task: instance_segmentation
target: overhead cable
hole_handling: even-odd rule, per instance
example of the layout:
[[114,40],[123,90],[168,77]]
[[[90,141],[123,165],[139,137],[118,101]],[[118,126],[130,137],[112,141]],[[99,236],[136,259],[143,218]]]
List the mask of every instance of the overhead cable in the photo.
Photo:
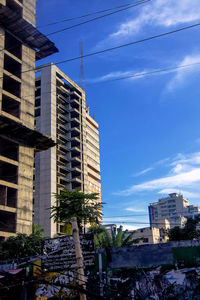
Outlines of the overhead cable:
[[38,26],[36,27],[38,28],[42,28],[58,24],[71,21],[87,17],[93,15],[106,12],[109,11],[120,8],[132,5],[134,3],[130,3],[126,4],[110,8],[94,12],[93,12],[79,16],[71,18],[65,19],[58,21],[52,22],[44,25]]
[[[195,23],[197,24],[194,24],[184,27],[171,31],[148,37],[143,39],[139,40],[113,47],[98,51],[89,53],[82,56],[79,56],[56,62],[55,61],[54,65],[58,65],[73,61],[78,60],[83,57],[83,58],[92,56],[104,53],[115,50],[125,47],[137,44],[151,40],[165,36],[183,31],[189,29],[194,28],[200,26],[200,23]],[[26,73],[28,72],[37,70],[39,68],[44,68],[45,66],[41,67],[38,67],[26,70],[19,73],[20,74]],[[1,80],[4,77],[0,77]],[[7,49],[3,49],[1,50],[5,50]],[[10,77],[12,77],[11,75]]]
[[50,36],[67,30],[83,25],[97,20],[114,14],[127,10],[131,8],[145,3],[151,1],[149,0],[143,0],[139,1],[134,4],[129,6],[113,12],[111,12],[107,14],[100,16],[84,21],[77,24],[72,25],[68,27],[63,28],[56,31],[52,32],[48,34],[46,34],[46,36]]

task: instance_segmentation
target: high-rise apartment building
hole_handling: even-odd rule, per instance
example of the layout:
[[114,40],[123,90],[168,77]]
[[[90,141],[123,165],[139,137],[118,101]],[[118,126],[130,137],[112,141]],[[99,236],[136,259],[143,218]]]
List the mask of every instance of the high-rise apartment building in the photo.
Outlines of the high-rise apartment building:
[[32,231],[32,225],[33,173],[34,149],[43,150],[54,145],[53,141],[49,138],[34,130],[34,105],[35,83],[35,59],[39,59],[47,56],[57,51],[56,46],[35,28],[35,4],[36,0],[0,0],[0,86],[1,90],[0,95],[0,241],[19,232],[30,234]]
[[182,219],[179,217],[192,217],[196,215],[200,214],[200,207],[198,206],[189,205],[189,201],[181,194],[176,193],[172,193],[167,197],[166,197],[158,199],[158,202],[152,203],[150,203],[149,208],[149,216],[150,226],[158,226],[159,220],[168,219],[170,222],[172,226],[182,224]]
[[35,121],[37,130],[44,134],[48,134],[51,138],[57,142],[57,146],[46,151],[36,154],[35,161],[35,182],[34,205],[34,222],[40,224],[45,231],[45,234],[52,237],[56,234],[63,231],[63,225],[55,223],[50,217],[50,207],[55,204],[55,200],[54,193],[58,193],[65,187],[71,190],[78,189],[84,192],[96,192],[100,194],[99,201],[101,201],[100,167],[99,150],[99,137],[98,124],[89,114],[89,109],[86,108],[85,93],[80,87],[65,74],[53,64],[48,64],[38,68],[36,76]]

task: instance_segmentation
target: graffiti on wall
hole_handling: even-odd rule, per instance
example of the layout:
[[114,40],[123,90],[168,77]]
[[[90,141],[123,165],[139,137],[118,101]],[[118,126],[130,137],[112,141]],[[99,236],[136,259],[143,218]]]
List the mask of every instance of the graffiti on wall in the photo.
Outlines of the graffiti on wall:
[[[72,236],[65,236],[65,237],[46,240],[44,246],[44,256],[42,260],[43,267],[49,271],[55,271],[62,270],[71,269],[76,267],[76,261],[75,248]],[[80,239],[83,256],[84,262],[84,267],[90,266],[94,266],[95,261],[95,257],[94,242],[93,235],[89,234],[83,234],[85,235],[80,235]]]

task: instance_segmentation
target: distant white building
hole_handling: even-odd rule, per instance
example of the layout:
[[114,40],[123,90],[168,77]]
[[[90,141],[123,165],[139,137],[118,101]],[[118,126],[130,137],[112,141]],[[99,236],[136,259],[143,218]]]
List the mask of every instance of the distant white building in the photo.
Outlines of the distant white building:
[[[158,199],[158,202],[152,203],[150,203],[149,208],[149,216],[150,226],[157,227],[158,227],[158,220],[161,219],[168,219],[170,223],[170,228],[175,227],[173,226],[178,226],[182,227],[184,224],[185,220],[184,218],[192,217],[196,215],[200,214],[200,206],[197,206],[189,205],[189,201],[181,194],[175,193],[171,193],[166,197]],[[179,218],[181,217],[185,217],[183,218]]]

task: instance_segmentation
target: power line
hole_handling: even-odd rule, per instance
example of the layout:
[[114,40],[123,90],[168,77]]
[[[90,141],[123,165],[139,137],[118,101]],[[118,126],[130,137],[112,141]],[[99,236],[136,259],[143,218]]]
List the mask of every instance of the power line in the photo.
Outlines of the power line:
[[[151,40],[165,36],[179,32],[189,29],[199,26],[200,26],[200,23],[196,23],[196,24],[191,25],[174,30],[156,35],[152,36],[139,40],[117,46],[109,48],[102,50],[97,51],[83,55],[83,57],[88,57],[104,53],[118,49],[129,46],[137,44]],[[77,57],[71,58],[66,60],[60,61],[54,64],[57,65],[69,62],[80,59],[81,57],[79,56]]]
[[[123,215],[119,216],[110,216],[104,217],[103,215],[103,218],[112,218],[127,217],[135,217],[142,216],[146,216],[150,215],[147,213],[143,213],[145,214],[135,214],[125,215],[121,216]],[[176,211],[177,214],[186,214],[190,212],[179,211]],[[170,207],[169,209],[171,209]],[[173,217],[172,215],[171,217]]]
[[[184,27],[171,31],[148,37],[143,39],[139,40],[113,47],[98,51],[89,53],[82,56],[79,56],[71,58],[57,62],[54,63],[54,65],[64,64],[65,63],[77,60],[80,60],[80,58],[83,58],[92,56],[104,53],[118,49],[129,46],[137,44],[151,40],[165,36],[179,32],[189,29],[194,28],[198,26],[200,26],[200,23],[195,23],[197,24],[194,24]],[[38,67],[30,69],[22,72],[19,72],[19,74],[28,73],[26,72],[34,71],[38,69]],[[0,77],[1,80],[4,77]],[[3,49],[1,50],[5,50],[7,49]],[[45,66],[41,67],[44,68]],[[10,76],[11,78],[13,77],[11,76]]]
[[[173,67],[166,68],[160,69],[154,71],[141,73],[140,74],[136,74],[128,76],[116,78],[117,79],[105,80],[103,81],[90,83],[90,85],[95,84],[101,84],[107,82],[118,81],[128,79],[128,78],[141,77],[148,75],[152,75],[158,73],[163,73],[169,71],[175,70],[177,69],[188,68],[195,65],[200,65],[200,62],[196,62],[196,63],[184,65]],[[35,93],[33,94],[26,95],[20,98],[21,99],[29,99],[29,97],[35,97]],[[37,97],[40,97],[44,94],[49,94],[53,93],[57,95],[57,94],[56,90],[55,92],[49,91],[51,92],[42,92],[40,96]],[[47,84],[49,83],[51,82],[47,82]],[[55,84],[52,85],[56,86]],[[15,86],[13,85],[12,85],[13,87]],[[1,79],[4,77],[0,78]]]
[[119,6],[118,6],[111,8],[106,9],[94,12],[93,12],[83,15],[76,17],[65,19],[58,21],[54,22],[39,26],[36,27],[38,28],[43,28],[48,26],[55,25],[57,24],[66,22],[74,20],[79,19],[93,15],[100,13],[102,13],[112,10],[128,6],[132,5],[132,3],[128,3],[130,4],[126,4]]
[[[144,224],[150,225],[150,223],[148,222],[143,222],[137,221],[139,222],[133,221],[115,221],[115,223],[124,224],[135,224],[146,225]],[[158,226],[159,225],[167,225],[166,223],[157,221],[158,222],[153,222],[152,221],[151,226],[154,225]],[[169,222],[169,225],[178,226],[178,225],[177,223],[173,223]],[[105,223],[104,221],[103,223]]]
[[131,8],[145,3],[151,1],[149,0],[142,0],[134,4],[129,6],[113,12],[100,16],[84,21],[77,24],[72,25],[68,27],[63,28],[56,31],[52,32],[48,34],[45,35],[48,36],[56,34],[73,28],[89,23],[100,19],[117,13],[127,10]]
[[131,78],[142,77],[148,75],[152,75],[158,73],[162,73],[175,70],[178,69],[186,68],[191,66],[198,65],[200,64],[200,62],[196,62],[196,63],[184,65],[179,66],[175,67],[171,67],[157,70],[148,72],[141,73],[127,76],[123,77],[115,78],[116,79],[105,80],[101,82],[109,82],[122,80]]

